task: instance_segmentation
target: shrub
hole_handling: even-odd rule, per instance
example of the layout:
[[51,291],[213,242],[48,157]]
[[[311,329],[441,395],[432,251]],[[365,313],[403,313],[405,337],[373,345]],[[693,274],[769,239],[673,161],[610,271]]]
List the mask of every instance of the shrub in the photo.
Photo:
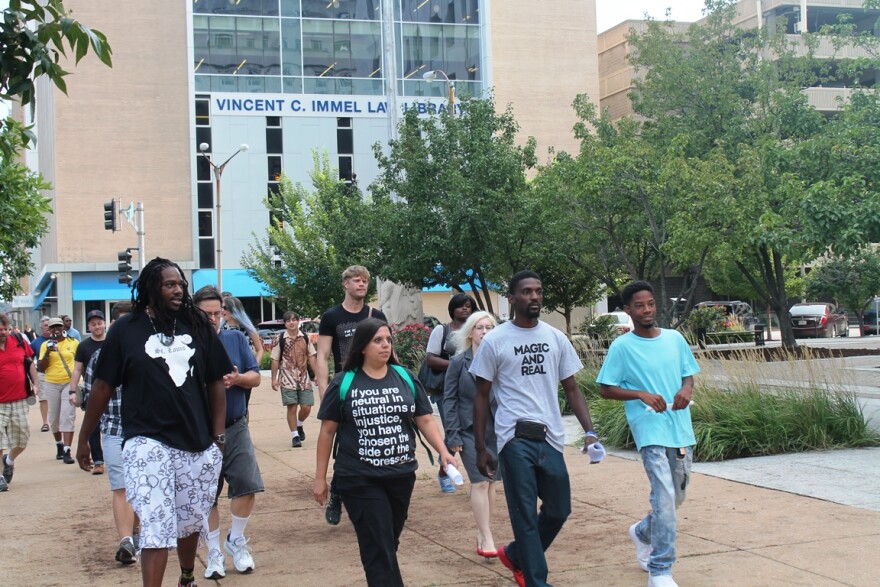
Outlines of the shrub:
[[394,342],[394,349],[397,354],[398,360],[406,367],[417,373],[425,354],[425,350],[431,332],[430,328],[422,324],[413,324],[395,325],[391,328]]
[[[861,408],[854,394],[838,391],[827,392],[819,390],[787,390],[774,394],[763,392],[753,387],[730,390],[711,388],[701,388],[696,395],[697,399],[691,411],[696,441],[694,457],[698,461],[717,461],[725,459],[846,447],[880,446],[880,436],[869,429]],[[593,421],[607,445],[623,448],[635,448],[626,419],[623,402],[596,398],[590,405]]]
[[271,370],[271,352],[267,351],[263,355],[260,364],[259,368],[262,370]]
[[720,306],[707,306],[694,309],[689,315],[684,324],[691,330],[703,330],[707,332],[713,332],[722,330],[728,318],[725,309]]

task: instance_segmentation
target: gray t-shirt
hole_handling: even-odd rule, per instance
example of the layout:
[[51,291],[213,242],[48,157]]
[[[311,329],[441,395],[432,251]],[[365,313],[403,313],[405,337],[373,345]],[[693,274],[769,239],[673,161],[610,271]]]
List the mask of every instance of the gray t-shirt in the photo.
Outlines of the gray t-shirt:
[[498,406],[495,416],[498,453],[513,436],[516,422],[522,420],[540,422],[548,427],[547,441],[562,453],[564,445],[564,429],[558,402],[558,385],[560,381],[572,376],[584,367],[570,342],[562,332],[541,321],[534,328],[521,328],[508,321],[488,333],[479,346],[469,371],[473,375],[490,381]]

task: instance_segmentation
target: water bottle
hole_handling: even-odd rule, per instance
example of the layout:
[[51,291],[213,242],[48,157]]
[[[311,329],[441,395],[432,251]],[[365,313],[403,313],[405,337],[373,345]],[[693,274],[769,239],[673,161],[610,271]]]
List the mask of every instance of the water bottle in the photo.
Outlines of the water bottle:
[[[656,413],[656,411],[650,406],[646,406],[645,412],[652,412]],[[694,405],[694,401],[692,400],[688,403],[688,407],[692,407]],[[669,408],[670,407],[668,403],[667,404],[667,408]]]
[[586,452],[590,459],[590,464],[597,464],[601,462],[606,456],[606,451],[600,442],[596,441],[586,447]]
[[445,468],[446,473],[455,485],[460,486],[464,484],[464,479],[462,475],[454,465],[448,464]]

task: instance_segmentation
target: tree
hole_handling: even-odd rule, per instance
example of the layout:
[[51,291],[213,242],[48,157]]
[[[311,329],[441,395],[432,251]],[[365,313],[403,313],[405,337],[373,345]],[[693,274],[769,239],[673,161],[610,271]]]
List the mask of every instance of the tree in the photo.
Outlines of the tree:
[[702,255],[687,256],[670,254],[668,243],[670,238],[669,223],[678,214],[690,214],[681,205],[681,191],[690,188],[679,179],[683,162],[679,145],[656,146],[643,138],[640,123],[628,118],[613,124],[607,116],[597,116],[593,105],[584,94],[575,99],[574,107],[580,119],[575,128],[575,136],[581,140],[581,149],[576,158],[560,153],[551,165],[541,169],[536,182],[544,186],[545,199],[556,213],[556,221],[565,228],[565,238],[558,238],[556,245],[577,270],[604,285],[606,289],[618,296],[625,282],[636,280],[654,280],[661,309],[660,322],[669,324],[673,310],[666,278],[673,272],[690,273],[692,278],[675,297],[691,297],[702,266]]
[[815,40],[806,39],[802,47],[775,31],[739,29],[732,24],[737,4],[731,0],[707,0],[709,14],[705,25],[691,25],[684,35],[654,21],[644,34],[632,34],[633,62],[646,74],[636,85],[633,101],[636,112],[646,118],[642,134],[655,145],[682,143],[694,188],[684,193],[692,214],[676,223],[674,249],[708,247],[707,268],[734,265],[759,299],[774,309],[779,318],[784,346],[796,346],[788,315],[789,304],[786,280],[793,268],[812,259],[839,240],[835,231],[809,230],[816,227],[802,208],[811,181],[799,156],[804,145],[823,132],[826,121],[808,102],[801,89],[812,85],[823,72],[811,55]]
[[838,306],[856,313],[860,333],[864,335],[864,322],[863,313],[873,301],[875,296],[880,295],[880,254],[872,247],[863,247],[851,256],[839,256],[828,258],[819,262],[806,277],[806,291],[811,299],[833,299]]
[[[45,74],[61,91],[66,92],[65,71],[59,64],[67,49],[72,50],[76,64],[91,50],[107,65],[111,67],[111,50],[104,35],[71,18],[60,0],[10,0],[0,19],[0,99],[15,100],[33,108],[35,99],[35,79]],[[9,299],[20,289],[17,283],[31,272],[30,248],[36,247],[48,228],[44,215],[53,211],[40,191],[51,188],[40,175],[31,172],[17,161],[19,155],[34,138],[32,131],[13,118],[0,119],[0,234],[0,299]]]
[[[42,191],[50,187],[39,174],[31,172],[24,166],[9,158],[0,158],[0,299],[10,300],[19,290],[19,279],[29,274],[31,267],[30,250],[39,244],[40,237],[47,231],[48,223],[46,217],[51,211],[50,201],[42,195]],[[21,148],[21,137],[16,134],[6,135],[11,131],[3,130],[0,139],[17,148]]]
[[481,308],[492,311],[490,291],[517,270],[524,268],[525,250],[537,230],[528,212],[529,192],[525,172],[535,164],[535,142],[530,137],[522,147],[516,143],[517,125],[510,110],[496,115],[493,99],[479,100],[465,97],[461,102],[461,116],[448,115],[418,118],[414,108],[408,111],[400,125],[400,138],[390,142],[390,151],[386,154],[378,144],[373,147],[381,174],[370,188],[376,219],[377,248],[381,251],[377,272],[385,278],[418,288],[441,285],[461,290],[461,284],[469,284]]
[[[68,49],[72,51],[77,64],[91,49],[104,64],[112,66],[111,57],[112,51],[104,34],[88,27],[69,15],[61,0],[10,0],[8,8],[4,10],[0,22],[0,99],[20,100],[22,104],[33,107],[35,99],[35,80],[42,75],[47,76],[61,91],[66,93],[66,83],[64,77],[69,73],[61,67],[60,62]],[[34,136],[13,119],[8,118],[1,123],[10,131],[0,143],[0,156],[12,159]]]
[[[377,250],[369,236],[374,229],[375,221],[368,203],[364,201],[356,184],[348,184],[338,178],[338,170],[330,165],[326,152],[320,156],[313,152],[314,166],[311,176],[314,193],[299,184],[294,185],[285,175],[280,178],[278,194],[270,194],[265,201],[272,220],[265,237],[255,236],[258,244],[251,245],[241,261],[251,275],[264,283],[280,305],[314,317],[340,301],[344,294],[340,276],[346,267],[357,263],[371,268],[377,265]],[[370,286],[372,294],[376,286],[371,282]]]

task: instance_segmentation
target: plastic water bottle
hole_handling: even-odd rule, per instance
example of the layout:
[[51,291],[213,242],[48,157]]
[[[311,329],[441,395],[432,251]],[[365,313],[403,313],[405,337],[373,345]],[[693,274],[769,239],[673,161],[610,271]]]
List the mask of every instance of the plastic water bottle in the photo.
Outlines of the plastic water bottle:
[[[650,406],[646,406],[645,412],[652,412],[656,413],[656,411]],[[692,400],[688,403],[688,407],[692,407],[694,405],[694,401]],[[669,404],[667,402],[667,408],[669,408]]]
[[600,442],[596,441],[586,447],[586,452],[590,459],[590,464],[597,464],[601,462],[606,456],[606,451]]
[[454,465],[448,464],[445,468],[446,473],[455,485],[460,486],[464,484],[464,479],[462,475]]

